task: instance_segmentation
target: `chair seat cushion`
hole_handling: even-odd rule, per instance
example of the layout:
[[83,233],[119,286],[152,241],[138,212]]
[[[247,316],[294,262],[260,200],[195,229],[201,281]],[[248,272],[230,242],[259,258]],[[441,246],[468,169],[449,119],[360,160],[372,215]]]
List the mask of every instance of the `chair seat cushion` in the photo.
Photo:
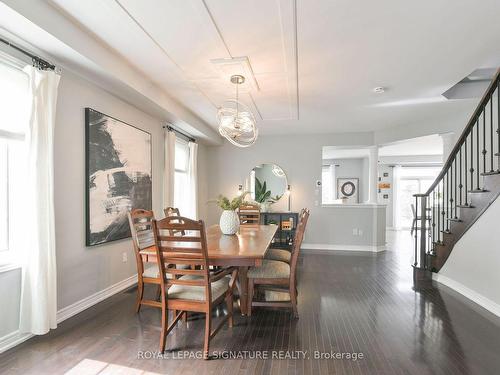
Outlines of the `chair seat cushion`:
[[284,290],[283,292],[279,291],[269,290],[265,290],[265,301],[272,302],[281,302],[290,301],[290,294],[288,290]]
[[[146,265],[146,263],[144,269],[143,277],[156,278],[158,277],[158,267],[155,262],[154,264],[150,264]],[[190,265],[177,265],[176,268],[179,269],[190,269]],[[167,273],[166,276],[167,280],[172,278],[172,274]]]
[[[201,286],[181,285],[176,284],[171,286],[168,290],[168,298],[173,299],[180,299],[196,301],[205,301],[205,287]],[[218,298],[226,293],[229,287],[230,276],[227,276],[215,282],[211,283],[212,302]],[[200,278],[200,276],[192,275],[185,275],[179,279],[186,280],[191,280],[195,279]]]
[[157,264],[152,264],[150,265],[145,265],[143,275],[143,277],[154,278],[158,277],[158,273],[159,273]]
[[269,249],[266,254],[265,258],[271,260],[275,260],[290,263],[291,258],[291,254],[289,251],[281,249]]
[[268,260],[264,259],[261,267],[251,267],[247,274],[249,278],[290,278],[290,267],[287,263],[275,260]]

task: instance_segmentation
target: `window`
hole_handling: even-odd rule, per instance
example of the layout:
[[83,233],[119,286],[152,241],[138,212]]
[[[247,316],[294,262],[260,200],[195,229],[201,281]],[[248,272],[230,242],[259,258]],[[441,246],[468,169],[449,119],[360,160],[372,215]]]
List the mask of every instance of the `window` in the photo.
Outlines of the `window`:
[[189,182],[189,150],[188,143],[182,139],[177,138],[175,146],[175,164],[174,187],[174,206],[179,209],[181,215],[188,215],[190,208]]
[[22,190],[23,186],[23,178],[22,173],[27,154],[25,148],[24,140],[28,122],[29,111],[28,76],[23,71],[20,64],[18,65],[9,58],[0,55],[0,253],[2,258],[8,254],[9,250],[13,250],[19,241],[21,234],[16,233],[21,227],[23,195]]
[[425,193],[442,169],[439,167],[402,167],[399,173],[398,191],[395,193],[398,195],[397,202],[397,226],[401,228],[410,228],[414,217],[413,208],[414,210],[415,201],[414,194]]
[[336,198],[335,189],[336,191],[335,176],[335,165],[331,164],[332,165],[322,165],[322,204],[331,204],[335,203]]

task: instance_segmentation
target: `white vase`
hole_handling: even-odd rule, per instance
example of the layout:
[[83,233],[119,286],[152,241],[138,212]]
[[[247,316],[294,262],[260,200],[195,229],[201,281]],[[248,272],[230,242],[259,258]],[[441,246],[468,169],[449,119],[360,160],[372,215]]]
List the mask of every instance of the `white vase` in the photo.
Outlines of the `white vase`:
[[219,223],[220,227],[222,233],[226,235],[234,235],[238,231],[240,226],[239,217],[236,211],[230,210],[224,210],[221,215]]

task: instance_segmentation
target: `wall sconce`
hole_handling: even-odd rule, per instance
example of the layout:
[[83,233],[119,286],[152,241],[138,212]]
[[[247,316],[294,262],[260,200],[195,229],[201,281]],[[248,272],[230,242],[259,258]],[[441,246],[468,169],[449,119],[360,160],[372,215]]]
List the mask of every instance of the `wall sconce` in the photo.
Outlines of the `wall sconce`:
[[240,196],[242,195],[243,191],[243,186],[244,185],[240,184],[238,186],[238,191],[237,195]]
[[287,187],[288,203],[288,210],[290,213],[291,209],[291,185],[288,185]]

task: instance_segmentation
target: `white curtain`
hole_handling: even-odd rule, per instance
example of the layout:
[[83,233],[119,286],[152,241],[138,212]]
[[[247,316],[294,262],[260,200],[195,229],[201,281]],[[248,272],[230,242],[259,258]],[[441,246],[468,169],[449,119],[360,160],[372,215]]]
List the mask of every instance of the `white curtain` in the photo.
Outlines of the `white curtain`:
[[173,206],[174,200],[174,189],[175,161],[175,149],[176,137],[174,132],[166,130],[164,136],[164,146],[165,150],[164,155],[164,165],[163,188],[163,208]]
[[29,84],[31,107],[29,126],[26,137],[28,152],[28,163],[26,172],[25,213],[25,224],[24,249],[20,314],[20,329],[22,333],[44,334],[57,326],[56,318],[57,308],[56,251],[54,216],[54,173],[53,152],[57,94],[60,76],[53,71],[42,71],[30,66],[24,69],[29,76]]
[[198,188],[197,179],[197,162],[198,148],[198,144],[194,142],[188,142],[189,150],[189,164],[188,168],[189,178],[189,196],[188,200],[189,204],[189,217],[196,219],[198,219],[198,196],[197,192]]

